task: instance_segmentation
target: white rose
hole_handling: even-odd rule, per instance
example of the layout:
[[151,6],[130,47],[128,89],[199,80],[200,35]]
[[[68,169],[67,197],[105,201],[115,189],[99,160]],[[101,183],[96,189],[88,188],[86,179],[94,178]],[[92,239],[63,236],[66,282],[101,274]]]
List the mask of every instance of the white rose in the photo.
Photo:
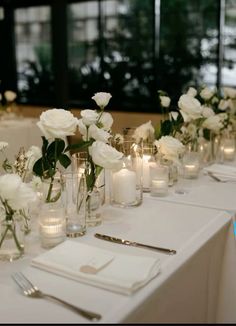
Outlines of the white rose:
[[152,125],[151,120],[147,121],[149,122],[143,124],[136,128],[134,132],[133,137],[136,141],[138,143],[142,140],[146,141],[147,140],[151,141],[154,140],[154,136],[155,130],[153,126]]
[[216,115],[208,117],[204,122],[203,121],[202,127],[213,131],[216,132],[218,132],[224,126],[222,122],[222,117],[218,114]]
[[167,159],[173,161],[178,162],[179,156],[180,154],[184,152],[185,148],[183,144],[177,139],[171,136],[162,136],[159,140],[155,140],[154,144],[157,148],[159,153],[161,153],[165,159]]
[[197,136],[197,128],[195,124],[190,123],[186,128],[186,133],[188,133],[192,140],[193,139]]
[[59,138],[74,135],[77,127],[78,119],[74,117],[72,113],[63,109],[58,109],[54,108],[43,112],[42,113],[40,117],[40,121],[37,124],[40,129],[46,138]]
[[122,161],[123,153],[120,152],[111,146],[100,141],[95,141],[89,148],[89,154],[91,155],[93,162],[97,165],[102,167],[106,169],[110,169],[115,170],[122,168]]
[[113,119],[110,113],[106,112],[103,112],[99,120],[99,122],[102,126],[103,129],[107,131],[109,131],[110,130],[113,123]]
[[10,145],[6,142],[2,141],[0,143],[0,151],[2,151]]
[[203,100],[208,100],[212,98],[214,94],[214,92],[207,87],[205,87],[205,88],[201,90],[200,94],[201,98],[205,99]]
[[161,104],[162,107],[168,108],[170,104],[171,100],[168,96],[160,96]]
[[233,115],[234,114],[236,113],[236,99],[229,99],[228,102],[229,100],[229,105],[230,111]]
[[197,95],[197,90],[194,88],[193,87],[189,87],[189,88],[186,94],[191,96],[194,97]]
[[34,163],[42,156],[42,152],[40,148],[36,146],[31,146],[28,151],[27,151],[25,155],[27,159],[26,165],[28,170],[31,171],[33,170]]
[[99,107],[103,109],[109,102],[109,101],[112,96],[110,93],[102,92],[97,92],[99,93],[95,93],[95,94],[92,98],[96,103]]
[[182,115],[185,122],[188,122],[192,120],[193,119],[194,120],[200,118],[202,114],[202,109],[201,104],[198,100],[191,96],[186,94],[184,94],[179,98],[178,105],[181,110],[180,111],[181,115]]
[[219,98],[218,100],[217,96],[213,96],[212,100],[211,98],[211,103],[213,104],[217,104],[219,102]]
[[221,99],[218,105],[218,109],[220,109],[222,111],[226,111],[229,107],[229,101],[231,100],[227,100]]
[[224,97],[228,98],[226,97],[228,97],[232,99],[235,99],[236,97],[236,90],[235,88],[227,87],[223,87]]
[[4,97],[6,98],[7,102],[13,102],[16,98],[17,96],[15,92],[8,90],[4,92]]
[[175,122],[177,120],[179,113],[174,111],[171,111],[169,114],[170,119],[172,120],[172,118]]
[[15,174],[6,174],[1,176],[0,177],[0,196],[3,201],[7,201],[7,202],[12,209],[15,210],[23,209],[27,208],[29,203],[37,200],[37,198],[36,193],[32,190],[30,186],[22,182],[21,177]]
[[80,114],[81,114],[83,123],[85,124],[83,125],[89,126],[93,124],[96,124],[98,117],[99,116],[97,112],[93,110],[85,109],[87,110],[82,110]]
[[93,138],[94,140],[98,140],[107,143],[109,138],[111,137],[111,134],[104,130],[99,128],[95,125],[91,125],[88,130],[88,134],[89,138]]
[[203,106],[203,110],[202,113],[203,117],[207,118],[211,116],[215,115],[215,113],[212,108],[205,106]]
[[78,123],[78,127],[79,131],[83,137],[84,140],[86,140],[87,136],[87,128],[84,124],[81,118],[80,120],[79,118]]

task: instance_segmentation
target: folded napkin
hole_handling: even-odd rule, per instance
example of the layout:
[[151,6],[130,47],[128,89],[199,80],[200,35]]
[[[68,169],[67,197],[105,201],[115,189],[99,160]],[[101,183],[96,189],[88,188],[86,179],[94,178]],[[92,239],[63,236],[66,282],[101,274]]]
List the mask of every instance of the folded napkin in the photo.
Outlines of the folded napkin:
[[210,172],[217,176],[218,177],[223,179],[221,180],[236,180],[236,167],[232,166],[225,165],[221,164],[211,164],[213,165],[204,168],[205,171]]
[[123,294],[131,294],[143,286],[153,278],[160,272],[160,260],[155,258],[116,253],[89,245],[70,240],[66,240],[66,241],[33,259],[31,265],[44,270],[85,283]]

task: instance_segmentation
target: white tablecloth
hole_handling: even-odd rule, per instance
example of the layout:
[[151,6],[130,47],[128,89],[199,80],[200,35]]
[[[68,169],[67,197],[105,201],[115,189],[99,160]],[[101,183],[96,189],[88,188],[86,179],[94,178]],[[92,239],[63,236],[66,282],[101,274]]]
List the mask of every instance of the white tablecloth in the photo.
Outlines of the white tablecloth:
[[[236,190],[236,181],[224,183],[218,182],[206,175],[202,171],[198,179],[189,179],[181,180],[174,187],[169,188],[169,192],[167,196],[163,197],[151,197],[149,193],[144,195],[158,201],[165,201],[170,202],[181,203],[187,205],[191,205],[229,211],[236,212],[236,200],[235,196]],[[177,193],[176,189],[180,190],[180,188],[186,192],[181,193]]]
[[[99,227],[89,228],[86,235],[75,240],[117,252],[159,257],[161,261],[161,273],[147,285],[131,296],[122,295],[67,279],[29,266],[32,257],[44,251],[40,246],[38,237],[37,228],[27,237],[26,253],[24,257],[12,263],[0,262],[0,322],[8,323],[86,323],[86,320],[67,309],[49,301],[32,299],[24,297],[11,279],[11,272],[16,271],[24,271],[27,276],[43,290],[48,292],[79,306],[98,312],[103,316],[101,323],[160,323],[164,322],[183,323],[197,323],[223,321],[228,322],[236,322],[236,313],[232,314],[233,301],[226,301],[226,298],[232,298],[234,289],[232,285],[235,281],[235,264],[236,251],[232,228],[232,214],[218,210],[159,201],[146,197],[140,207],[128,209],[115,208],[110,206],[104,207],[103,222]],[[124,246],[100,240],[94,237],[95,232],[102,233],[178,250],[177,255],[171,256],[145,249]]]
[[7,157],[10,161],[14,161],[16,155],[17,155],[21,146],[27,151],[31,145],[39,146],[41,149],[42,142],[41,138],[42,134],[36,123],[39,119],[24,118],[20,118],[17,120],[13,119],[5,120],[0,120],[0,141],[5,141],[9,143],[9,147],[5,151]]

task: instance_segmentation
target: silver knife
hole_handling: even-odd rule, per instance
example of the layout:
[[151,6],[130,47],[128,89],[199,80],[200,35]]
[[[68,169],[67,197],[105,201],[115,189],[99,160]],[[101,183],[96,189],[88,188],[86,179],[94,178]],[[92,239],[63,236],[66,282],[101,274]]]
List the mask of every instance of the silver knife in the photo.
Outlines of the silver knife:
[[130,246],[139,247],[155,250],[161,251],[167,254],[173,255],[177,253],[177,251],[176,250],[160,247],[153,246],[137,242],[135,242],[118,238],[107,235],[96,233],[94,235],[96,238],[112,242],[116,243]]

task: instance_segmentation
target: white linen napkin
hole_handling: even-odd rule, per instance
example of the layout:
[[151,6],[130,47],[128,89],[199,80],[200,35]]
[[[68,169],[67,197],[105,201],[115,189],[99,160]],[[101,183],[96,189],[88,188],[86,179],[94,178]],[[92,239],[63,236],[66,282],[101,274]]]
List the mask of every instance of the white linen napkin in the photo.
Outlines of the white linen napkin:
[[160,260],[155,258],[116,253],[89,245],[70,240],[66,240],[66,241],[33,259],[31,265],[38,268],[66,277],[82,282],[109,290],[123,294],[130,295],[148,282],[160,272]]
[[213,165],[204,168],[205,171],[210,172],[217,176],[218,177],[223,179],[221,180],[236,180],[236,167],[227,165],[219,164],[211,164]]

